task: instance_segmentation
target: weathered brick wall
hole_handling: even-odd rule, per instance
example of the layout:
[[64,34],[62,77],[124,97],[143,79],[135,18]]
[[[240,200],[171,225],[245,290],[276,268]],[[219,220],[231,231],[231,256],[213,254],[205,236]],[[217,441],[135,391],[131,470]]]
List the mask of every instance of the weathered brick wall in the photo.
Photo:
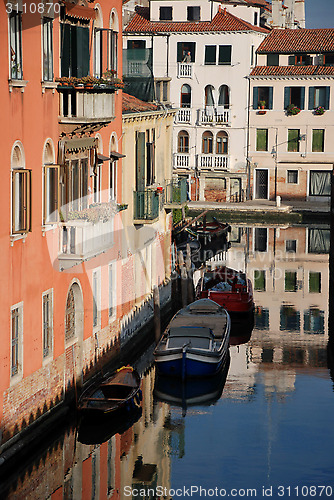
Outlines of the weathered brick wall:
[[204,197],[205,201],[220,202],[226,202],[226,196],[225,179],[207,178],[205,180]]

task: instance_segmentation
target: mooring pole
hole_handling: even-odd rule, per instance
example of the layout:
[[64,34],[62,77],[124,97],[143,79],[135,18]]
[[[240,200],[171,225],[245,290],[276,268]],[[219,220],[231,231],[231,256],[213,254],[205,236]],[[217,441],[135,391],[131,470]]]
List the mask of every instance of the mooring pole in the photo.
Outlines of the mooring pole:
[[159,290],[158,286],[154,286],[153,291],[153,296],[154,316],[154,322],[155,340],[157,343],[160,339],[161,335],[161,326],[160,305],[160,297]]

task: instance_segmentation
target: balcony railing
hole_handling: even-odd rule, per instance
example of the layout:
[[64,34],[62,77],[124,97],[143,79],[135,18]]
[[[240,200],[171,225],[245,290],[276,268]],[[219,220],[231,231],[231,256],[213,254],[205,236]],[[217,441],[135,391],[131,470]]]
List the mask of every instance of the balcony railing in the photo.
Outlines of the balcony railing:
[[214,108],[214,107],[209,106],[205,108],[198,110],[198,121],[200,124],[221,125],[228,125],[230,117],[230,111],[227,109]]
[[138,222],[142,223],[146,221],[147,222],[154,222],[159,216],[159,194],[154,190],[147,190],[143,191],[134,191],[134,223]]
[[193,63],[185,63],[179,62],[177,68],[177,77],[180,78],[192,78],[193,76]]
[[190,157],[189,153],[177,153],[175,154],[174,155],[174,168],[189,168],[190,162]]
[[175,116],[175,123],[191,123],[192,113],[192,109],[190,108],[180,108]]
[[228,155],[220,154],[198,154],[197,157],[197,164],[198,168],[203,169],[211,169],[228,170],[229,163],[228,159]]
[[113,221],[111,220],[105,222],[101,221],[94,223],[86,221],[77,220],[73,220],[62,223],[59,228],[59,253],[58,257],[60,266],[63,269],[69,268],[93,257],[111,248],[114,242],[114,238]]
[[171,206],[176,207],[186,203],[187,199],[187,178],[180,178],[178,179],[174,179],[170,181],[166,181],[165,194],[165,206]]

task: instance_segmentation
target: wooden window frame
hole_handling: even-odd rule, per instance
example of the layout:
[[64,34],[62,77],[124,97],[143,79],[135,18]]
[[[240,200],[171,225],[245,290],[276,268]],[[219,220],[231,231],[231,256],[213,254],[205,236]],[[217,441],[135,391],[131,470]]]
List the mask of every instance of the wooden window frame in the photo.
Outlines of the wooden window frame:
[[43,348],[43,359],[50,358],[53,354],[53,289],[47,291],[42,294],[42,314]]
[[[11,233],[12,235],[25,234],[31,232],[32,228],[31,219],[31,205],[32,201],[31,196],[31,169],[18,168],[16,169],[12,169],[12,210]],[[17,202],[16,196],[15,183],[15,176],[21,174],[24,178],[23,193],[23,200]],[[15,220],[17,205],[17,203],[24,203],[22,208],[23,212],[23,226],[15,230]]]
[[[43,225],[48,225],[57,223],[59,220],[59,208],[60,192],[60,166],[53,164],[47,164],[43,166]],[[56,170],[56,184],[57,188],[54,194],[55,198],[54,202],[56,209],[53,213],[56,213],[56,219],[53,221],[47,219],[50,214],[48,214],[48,201],[50,198],[48,191],[48,184],[47,173],[51,170]]]

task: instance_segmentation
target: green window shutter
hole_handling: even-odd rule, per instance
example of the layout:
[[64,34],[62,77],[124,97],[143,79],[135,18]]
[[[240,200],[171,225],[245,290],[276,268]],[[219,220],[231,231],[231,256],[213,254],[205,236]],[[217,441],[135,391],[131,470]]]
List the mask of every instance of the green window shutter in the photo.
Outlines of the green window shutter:
[[314,108],[314,101],[315,91],[315,87],[311,86],[313,87],[309,87],[309,93],[308,108],[309,110],[313,110]]
[[300,109],[303,110],[305,109],[305,87],[301,87],[300,90],[301,90],[300,93]]
[[254,87],[253,90],[253,109],[258,109],[258,87]]
[[289,129],[288,132],[288,152],[298,152],[299,150],[299,137],[300,133],[299,129]]
[[136,139],[136,191],[144,191],[145,187],[145,143],[146,145],[145,136],[145,132],[138,132]]
[[212,64],[216,64],[216,46],[214,45],[207,45],[209,46],[205,46],[205,64],[207,65]]
[[309,293],[321,293],[321,273],[319,272],[310,272],[309,275]]
[[257,129],[256,146],[256,150],[259,151],[267,151],[268,147],[268,129]]
[[295,65],[295,56],[293,55],[291,56],[289,56],[288,61],[288,65]]
[[231,56],[232,46],[228,45],[220,45],[219,47],[218,64],[231,64]]
[[279,54],[268,54],[267,57],[267,66],[279,66]]
[[71,42],[71,26],[68,24],[61,24],[61,76],[69,77],[70,60]]
[[285,271],[285,291],[290,291],[295,292],[297,289],[297,276],[296,272]]
[[79,77],[87,76],[89,73],[89,28],[77,26],[72,28],[76,28],[76,58],[77,62],[76,67],[77,73],[76,71],[76,76]]
[[323,152],[324,150],[324,129],[314,129],[312,132],[312,152]]
[[326,111],[327,110],[329,109],[330,101],[330,87],[328,86],[327,85],[326,89],[325,104],[326,102],[325,107]]
[[286,110],[290,103],[290,87],[284,87],[284,110],[285,108]]
[[273,108],[273,87],[269,87],[269,98],[268,109],[272,110]]
[[177,62],[182,62],[183,48],[183,42],[177,42]]

